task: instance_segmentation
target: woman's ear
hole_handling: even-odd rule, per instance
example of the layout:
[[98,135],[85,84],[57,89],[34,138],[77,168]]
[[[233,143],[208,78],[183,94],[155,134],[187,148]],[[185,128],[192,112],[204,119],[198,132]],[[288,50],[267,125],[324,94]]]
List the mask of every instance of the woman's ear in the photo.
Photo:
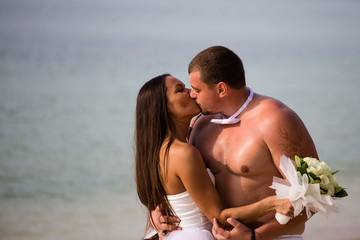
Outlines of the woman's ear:
[[219,97],[223,97],[227,95],[228,89],[228,88],[227,84],[223,82],[219,82],[217,85],[217,89],[218,91]]

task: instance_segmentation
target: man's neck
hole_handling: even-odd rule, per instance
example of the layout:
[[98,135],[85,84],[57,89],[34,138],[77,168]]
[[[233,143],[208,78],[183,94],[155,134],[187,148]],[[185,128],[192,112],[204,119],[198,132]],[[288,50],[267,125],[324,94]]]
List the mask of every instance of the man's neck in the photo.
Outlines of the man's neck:
[[221,112],[224,116],[228,118],[229,117],[236,113],[244,104],[247,100],[249,96],[250,92],[248,88],[244,87],[240,89],[231,89],[231,90],[226,98],[225,100],[224,98],[223,106],[225,106],[224,110]]

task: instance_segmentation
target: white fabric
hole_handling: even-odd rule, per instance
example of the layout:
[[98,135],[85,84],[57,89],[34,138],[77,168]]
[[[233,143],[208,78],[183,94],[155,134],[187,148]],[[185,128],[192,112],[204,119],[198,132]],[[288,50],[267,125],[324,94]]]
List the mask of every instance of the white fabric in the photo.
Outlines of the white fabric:
[[173,195],[168,195],[168,200],[176,215],[180,218],[181,222],[180,223],[180,227],[184,228],[191,227],[202,227],[211,224],[204,214],[202,212],[198,207],[191,197],[187,191],[184,192],[179,194]]
[[240,119],[235,118],[247,107],[247,106],[251,101],[253,97],[253,91],[248,87],[250,94],[248,98],[244,104],[240,107],[238,111],[233,114],[233,115],[228,118],[225,119],[223,115],[223,119],[211,119],[212,124],[213,123],[220,124],[234,124],[240,122]]
[[279,236],[279,237],[272,239],[275,240],[303,240],[303,239],[302,235],[282,235],[284,236]]
[[211,232],[211,228],[197,227],[192,227],[188,228],[184,228],[183,230],[178,230],[170,232],[172,233],[167,234],[165,238],[163,239],[170,240],[215,240]]
[[[181,220],[180,225],[184,230],[173,231],[163,239],[169,240],[186,239],[193,240],[215,240],[211,232],[212,224],[198,207],[191,197],[187,191],[179,194],[167,196],[170,204],[173,209],[175,213]],[[215,179],[213,175],[209,169],[207,169],[210,177],[214,184]]]
[[[327,195],[320,195],[320,188],[319,184],[308,184],[308,178],[306,174],[302,175],[296,169],[292,160],[283,155],[280,159],[280,169],[284,174],[287,180],[277,177],[273,177],[273,184],[269,187],[276,191],[276,195],[278,199],[289,199],[294,208],[294,216],[298,216],[305,207],[306,209],[307,217],[310,218],[312,212],[318,212],[323,215],[327,216],[331,212],[338,212],[338,207],[333,201],[332,197]],[[280,224],[285,224],[290,218],[276,212],[275,217]]]

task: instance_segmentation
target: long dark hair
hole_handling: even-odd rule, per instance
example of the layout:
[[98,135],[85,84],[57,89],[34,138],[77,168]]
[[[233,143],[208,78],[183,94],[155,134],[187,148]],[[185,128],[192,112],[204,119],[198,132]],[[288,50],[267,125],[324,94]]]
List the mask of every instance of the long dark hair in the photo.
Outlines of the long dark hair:
[[[169,215],[175,215],[167,199],[167,195],[163,184],[164,180],[162,177],[160,166],[160,150],[165,140],[169,140],[165,150],[165,160],[169,150],[170,146],[174,140],[174,132],[175,127],[167,107],[167,103],[165,79],[170,74],[163,74],[152,79],[144,84],[140,90],[137,97],[136,114],[135,143],[135,171],[138,196],[141,202],[148,209],[151,219],[151,210],[153,210],[162,203],[164,214]],[[164,160],[165,169],[166,169],[166,162]],[[149,221],[147,225],[149,228]]]

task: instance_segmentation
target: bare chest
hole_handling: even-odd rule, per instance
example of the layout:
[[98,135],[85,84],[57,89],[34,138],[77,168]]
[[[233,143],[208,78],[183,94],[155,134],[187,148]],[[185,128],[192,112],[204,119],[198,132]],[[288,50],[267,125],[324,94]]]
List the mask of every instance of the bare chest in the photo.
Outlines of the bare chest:
[[224,173],[242,176],[252,176],[260,174],[270,168],[274,168],[269,151],[260,134],[255,131],[249,131],[245,128],[237,126],[230,127],[214,126],[210,126],[212,127],[211,131],[203,131],[197,138],[196,144],[202,155],[206,164],[214,174],[222,172]]

